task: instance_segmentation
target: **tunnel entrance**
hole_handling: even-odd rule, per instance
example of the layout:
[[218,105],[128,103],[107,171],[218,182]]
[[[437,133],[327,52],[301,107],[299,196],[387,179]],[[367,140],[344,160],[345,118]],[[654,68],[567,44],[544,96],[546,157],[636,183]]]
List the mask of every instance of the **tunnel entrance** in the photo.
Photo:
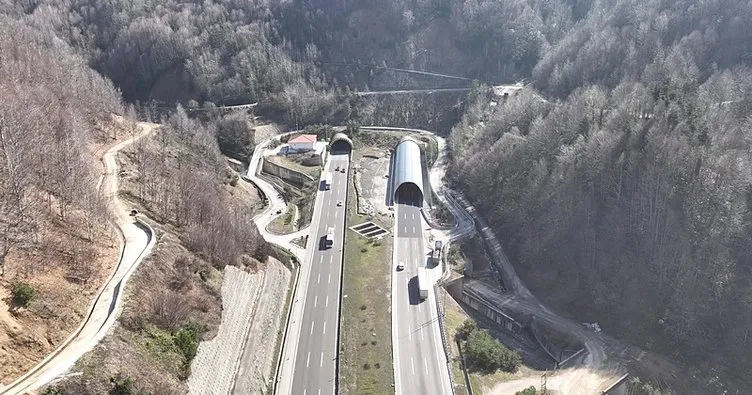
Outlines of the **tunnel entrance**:
[[348,136],[342,133],[336,133],[332,138],[330,145],[330,154],[345,154],[350,155],[352,152],[353,145],[351,141]]
[[395,192],[395,202],[398,204],[403,204],[418,207],[422,207],[423,201],[423,194],[419,186],[412,182],[405,182],[398,186]]

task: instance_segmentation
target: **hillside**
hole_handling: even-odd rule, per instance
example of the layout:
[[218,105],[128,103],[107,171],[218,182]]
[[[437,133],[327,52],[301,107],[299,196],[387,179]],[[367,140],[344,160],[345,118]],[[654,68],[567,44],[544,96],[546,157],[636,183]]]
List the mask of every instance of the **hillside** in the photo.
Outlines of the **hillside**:
[[533,72],[535,82],[552,100],[544,103],[528,90],[498,107],[489,106],[490,98],[482,89],[475,92],[473,103],[452,133],[455,178],[487,216],[504,241],[525,280],[544,301],[585,321],[598,321],[608,333],[665,354],[691,367],[688,374],[704,377],[709,386],[700,393],[743,393],[752,386],[747,372],[752,368],[747,330],[752,314],[748,301],[752,295],[750,227],[750,162],[749,95],[752,78],[748,56],[749,32],[738,28],[750,22],[742,4],[707,3],[701,11],[689,3],[666,5],[645,2],[641,6],[594,3],[600,12],[592,12],[540,60]]
[[[87,313],[91,299],[110,272],[118,257],[117,233],[109,223],[108,212],[98,191],[97,183],[105,167],[96,160],[110,142],[111,112],[121,112],[120,99],[112,84],[88,68],[84,60],[65,47],[56,46],[53,38],[0,16],[0,129],[0,271],[0,382],[7,383],[34,365],[70,335]],[[32,292],[30,297],[18,298],[22,285]]]
[[[166,131],[120,158],[129,169],[126,192],[136,205],[162,224],[172,250],[155,256],[139,285],[157,288],[169,282],[192,284],[190,302],[209,335],[218,318],[218,271],[228,263],[252,268],[267,255],[256,233],[241,229],[251,211],[247,191],[238,191],[218,152],[217,136],[224,151],[243,159],[254,147],[244,117],[216,119],[215,105],[260,102],[255,112],[296,129],[312,124],[357,122],[422,127],[448,136],[452,151],[451,178],[495,228],[524,280],[541,300],[580,321],[598,321],[608,334],[670,357],[707,383],[698,393],[747,393],[752,386],[749,329],[752,322],[752,199],[751,114],[752,11],[747,1],[579,0],[371,0],[211,1],[44,0],[24,2],[0,0],[0,208],[0,245],[1,342],[16,360],[0,366],[9,377],[46,353],[74,325],[113,254],[113,238],[96,192],[97,150],[113,139],[110,113],[123,113],[121,97],[142,115],[165,116]],[[469,94],[357,97],[352,91],[473,85]],[[8,308],[10,288],[25,281],[38,290],[28,308]],[[505,102],[491,96],[488,85],[523,80],[530,86]],[[132,317],[130,311],[123,318],[137,323],[117,333],[142,340],[155,335],[138,325],[154,317]],[[182,368],[172,353],[159,379],[178,389]],[[391,68],[415,69],[471,78],[475,81],[405,73]],[[72,298],[69,313],[51,302],[54,297]],[[136,303],[149,303],[149,295],[134,291]],[[199,330],[180,324],[163,331]]]

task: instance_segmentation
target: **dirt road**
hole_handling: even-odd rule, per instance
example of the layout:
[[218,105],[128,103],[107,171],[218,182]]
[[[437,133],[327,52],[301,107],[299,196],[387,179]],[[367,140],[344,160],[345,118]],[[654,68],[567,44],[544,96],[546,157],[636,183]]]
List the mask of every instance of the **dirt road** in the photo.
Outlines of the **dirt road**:
[[157,125],[146,123],[139,123],[139,134],[112,146],[104,155],[102,159],[106,170],[97,186],[108,201],[113,220],[121,234],[122,245],[120,259],[114,271],[95,298],[89,313],[76,331],[51,354],[24,375],[6,387],[0,389],[2,395],[18,394],[38,388],[51,381],[68,370],[82,356],[89,351],[104,337],[115,321],[120,310],[122,291],[127,281],[143,259],[151,250],[155,243],[154,233],[148,224],[130,216],[128,209],[118,197],[118,167],[115,159],[119,151],[154,131]]

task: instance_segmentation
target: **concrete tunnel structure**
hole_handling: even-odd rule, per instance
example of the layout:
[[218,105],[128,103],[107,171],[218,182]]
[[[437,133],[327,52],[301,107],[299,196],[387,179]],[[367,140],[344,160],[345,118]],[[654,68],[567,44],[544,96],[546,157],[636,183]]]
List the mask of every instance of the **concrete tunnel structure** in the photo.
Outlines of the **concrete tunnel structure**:
[[391,190],[393,191],[392,202],[415,205],[422,208],[424,199],[424,177],[421,154],[421,144],[416,140],[410,137],[403,137],[397,145],[394,152],[391,174]]
[[351,139],[347,135],[343,133],[336,133],[332,138],[329,145],[330,153],[347,153],[348,155],[352,153],[353,144]]

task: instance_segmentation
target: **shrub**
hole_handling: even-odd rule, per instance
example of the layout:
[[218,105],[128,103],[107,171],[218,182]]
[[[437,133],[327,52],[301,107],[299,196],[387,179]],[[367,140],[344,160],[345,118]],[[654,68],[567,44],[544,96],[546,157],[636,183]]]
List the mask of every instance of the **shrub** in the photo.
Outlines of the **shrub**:
[[515,371],[522,361],[519,353],[510,350],[488,334],[485,330],[477,328],[474,322],[468,320],[457,330],[457,336],[458,340],[464,340],[463,344],[468,367],[473,370],[491,373],[500,369],[509,372]]
[[466,319],[463,323],[457,330],[455,336],[457,341],[463,341],[467,340],[470,334],[478,329],[477,324],[472,319]]
[[64,395],[64,393],[57,387],[47,387],[43,392],[42,390],[41,395]]
[[537,395],[538,393],[536,388],[534,387],[536,386],[531,386],[521,391],[516,392],[515,395]]
[[109,392],[110,395],[136,395],[136,390],[133,381],[130,377],[123,377],[119,375],[117,377],[110,379],[114,386]]
[[194,330],[185,326],[175,333],[173,341],[186,363],[190,363],[196,354],[198,345],[198,333]]
[[230,157],[243,161],[248,160],[252,154],[254,146],[252,129],[251,131],[246,120],[241,114],[235,114],[222,117],[217,122],[216,135],[219,148],[222,153]]
[[167,291],[159,295],[151,301],[150,305],[151,311],[150,322],[161,328],[169,330],[175,330],[185,323],[191,311],[191,307],[187,302],[185,297],[175,292]]
[[36,295],[36,291],[32,286],[28,284],[23,282],[19,282],[14,285],[12,289],[12,303],[17,306],[23,307],[27,307],[32,302]]
[[183,358],[182,365],[183,372],[180,378],[185,379],[190,375],[190,365],[193,359],[196,355],[199,341],[199,334],[206,329],[194,322],[190,322],[183,327],[173,335],[173,343]]

